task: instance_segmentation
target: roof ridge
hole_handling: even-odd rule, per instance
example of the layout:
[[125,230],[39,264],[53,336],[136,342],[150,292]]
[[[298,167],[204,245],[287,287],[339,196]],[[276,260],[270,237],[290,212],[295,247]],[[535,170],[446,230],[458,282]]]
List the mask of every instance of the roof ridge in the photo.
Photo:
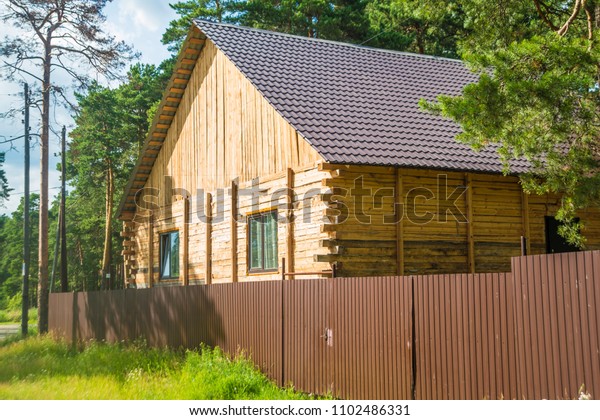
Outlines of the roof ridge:
[[459,59],[430,55],[380,48],[368,46],[364,45],[318,38],[312,38],[304,36],[285,33],[264,29],[238,25],[230,23],[216,22],[204,19],[196,18],[192,20],[195,25],[202,29],[200,26],[204,24],[238,29],[269,34],[278,36],[322,43],[326,43],[336,45],[395,55],[402,55],[425,59],[447,61],[465,64],[463,60]]

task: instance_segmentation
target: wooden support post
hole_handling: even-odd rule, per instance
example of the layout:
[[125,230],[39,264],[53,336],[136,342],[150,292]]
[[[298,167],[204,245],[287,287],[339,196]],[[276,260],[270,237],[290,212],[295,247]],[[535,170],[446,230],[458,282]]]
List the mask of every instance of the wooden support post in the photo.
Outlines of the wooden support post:
[[205,284],[212,284],[212,219],[212,196],[210,193],[206,193],[205,206],[206,221],[205,232],[205,242],[206,246],[205,261]]
[[287,226],[286,250],[287,270],[289,272],[294,272],[294,226],[293,222],[294,214],[293,208],[294,200],[294,170],[288,167],[287,172]]
[[237,255],[238,248],[237,243],[237,230],[238,190],[238,186],[236,182],[232,180],[231,187],[231,211],[230,220],[231,242],[231,278],[234,283],[238,281],[238,268],[237,264],[238,260]]
[[148,287],[154,287],[154,272],[153,268],[154,254],[154,243],[153,239],[154,235],[154,230],[153,223],[154,219],[152,214],[150,213],[148,217]]
[[530,255],[530,233],[529,210],[529,196],[526,192],[522,190],[521,193],[522,222],[522,235],[526,240],[525,245],[526,243],[525,249],[526,255]]
[[[129,270],[129,261],[125,258],[123,259],[123,263],[124,283],[126,289],[127,287],[131,280]],[[123,234],[126,230],[126,227],[124,223],[122,225],[121,237],[123,237],[127,240],[130,240],[131,238],[126,236]]]
[[182,267],[183,271],[182,280],[184,286],[189,286],[189,233],[190,211],[190,200],[188,197],[184,197],[183,222],[183,229],[182,234],[183,238],[183,256]]
[[465,197],[466,202],[467,224],[467,238],[468,252],[467,256],[468,260],[468,273],[475,273],[475,256],[474,237],[473,214],[473,203],[472,176],[470,173],[466,173],[465,176],[466,198]]
[[404,206],[403,179],[401,169],[397,167],[396,172],[395,199],[395,210],[397,219],[396,224],[396,251],[397,275],[402,276],[404,275],[405,265],[404,242],[404,231],[403,227],[404,223],[404,213],[405,211]]
[[281,263],[281,279],[283,282],[286,278],[286,271],[285,266],[286,262],[286,258],[282,258]]

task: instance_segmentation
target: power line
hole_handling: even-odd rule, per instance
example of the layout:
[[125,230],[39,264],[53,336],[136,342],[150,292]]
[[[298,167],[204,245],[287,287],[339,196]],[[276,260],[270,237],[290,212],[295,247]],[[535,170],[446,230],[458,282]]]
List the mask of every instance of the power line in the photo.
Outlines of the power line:
[[[0,144],[4,144],[13,142],[13,141],[21,139],[25,137],[25,135],[23,135],[16,137],[8,139],[6,136],[0,135],[0,137],[1,137],[7,140],[0,141]],[[29,136],[29,137],[34,136],[40,137],[40,135],[34,133],[30,133]]]
[[[8,194],[8,198],[9,197],[15,196],[22,195],[26,192],[25,191],[21,191],[23,192],[13,193]],[[48,189],[53,190],[60,189],[61,187],[62,186],[58,186],[56,187],[51,187]],[[41,190],[34,190],[29,192],[33,193],[36,193],[40,191]]]

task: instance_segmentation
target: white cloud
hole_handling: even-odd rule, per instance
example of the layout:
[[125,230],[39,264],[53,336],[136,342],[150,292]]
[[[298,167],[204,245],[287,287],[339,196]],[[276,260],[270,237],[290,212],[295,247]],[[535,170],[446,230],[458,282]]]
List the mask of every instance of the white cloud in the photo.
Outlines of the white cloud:
[[112,3],[106,8],[107,22],[107,27],[110,33],[119,39],[133,45],[142,55],[140,62],[158,64],[171,55],[160,41],[169,22],[177,17],[173,10],[168,6],[168,2],[157,0],[150,1],[144,0],[120,0]]

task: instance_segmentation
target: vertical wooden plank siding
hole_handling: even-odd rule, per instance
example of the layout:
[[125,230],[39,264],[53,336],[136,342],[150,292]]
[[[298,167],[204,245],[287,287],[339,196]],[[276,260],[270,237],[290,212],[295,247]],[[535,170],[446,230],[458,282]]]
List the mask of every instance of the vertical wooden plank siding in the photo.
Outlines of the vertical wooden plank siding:
[[402,173],[400,168],[396,168],[395,200],[395,210],[397,219],[396,222],[396,253],[397,275],[402,276],[404,275],[404,261],[405,257],[404,252],[404,233],[403,229],[405,212],[404,203],[404,194]]
[[294,272],[294,257],[295,253],[294,242],[294,210],[293,206],[295,201],[294,196],[294,170],[288,167],[286,176],[287,192],[287,223],[286,227],[287,231],[286,242],[286,252],[287,272]]
[[532,240],[530,232],[530,225],[529,221],[530,217],[529,200],[529,194],[522,190],[521,193],[522,218],[522,235],[527,239],[526,245],[527,255],[531,255],[531,240]]
[[148,282],[148,287],[154,287],[154,217],[152,213],[153,212],[149,212],[148,219],[148,230],[147,228],[148,236],[148,263],[147,268],[148,272],[147,274]]
[[190,217],[190,202],[189,197],[184,197],[183,224],[183,248],[182,271],[182,277],[183,285],[185,286],[189,285],[189,239]]
[[212,196],[210,193],[206,193],[205,210],[206,219],[205,238],[205,284],[210,285],[212,282]]
[[237,223],[238,215],[238,185],[236,181],[232,181],[230,190],[231,194],[231,202],[230,225],[230,230],[231,236],[230,240],[231,248],[231,281],[235,284],[238,280],[238,241]]
[[475,247],[474,232],[473,201],[473,190],[472,175],[468,172],[465,176],[465,183],[466,189],[465,204],[467,215],[467,247],[468,251],[467,255],[468,261],[468,272],[473,273],[475,272]]

